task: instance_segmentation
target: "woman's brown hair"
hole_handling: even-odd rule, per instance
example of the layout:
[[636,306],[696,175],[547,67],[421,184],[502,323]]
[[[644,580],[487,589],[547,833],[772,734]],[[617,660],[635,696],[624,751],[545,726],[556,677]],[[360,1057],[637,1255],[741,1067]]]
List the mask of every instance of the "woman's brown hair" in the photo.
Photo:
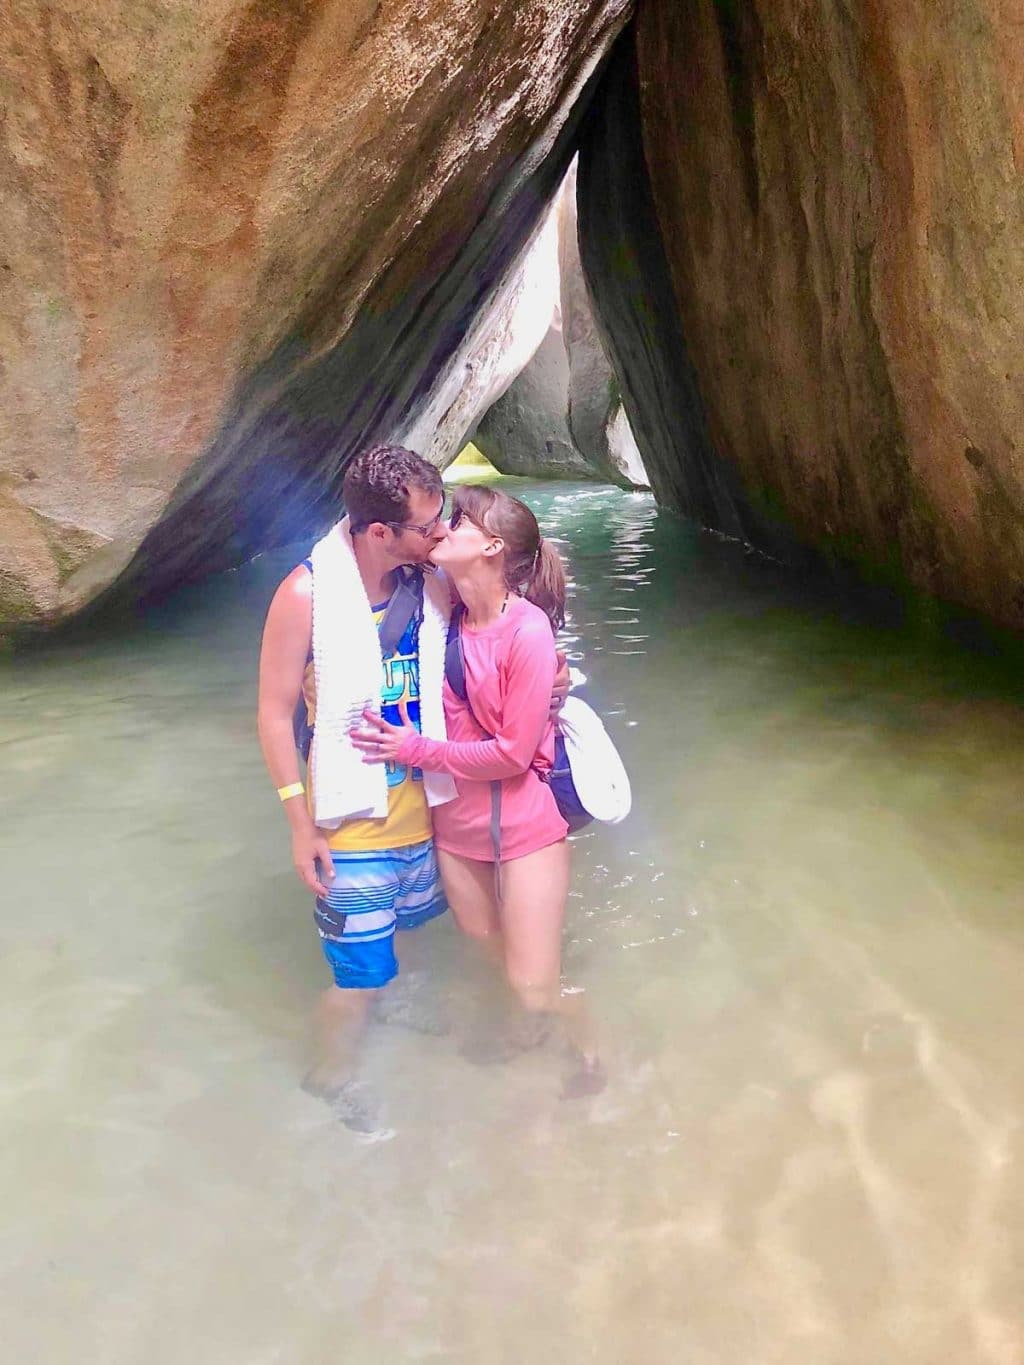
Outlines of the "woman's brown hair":
[[560,554],[553,545],[542,537],[534,514],[523,502],[503,492],[483,485],[462,485],[453,494],[453,506],[483,530],[500,538],[504,543],[504,568],[506,587],[542,609],[551,621],[553,632],[564,626],[566,590],[565,572]]

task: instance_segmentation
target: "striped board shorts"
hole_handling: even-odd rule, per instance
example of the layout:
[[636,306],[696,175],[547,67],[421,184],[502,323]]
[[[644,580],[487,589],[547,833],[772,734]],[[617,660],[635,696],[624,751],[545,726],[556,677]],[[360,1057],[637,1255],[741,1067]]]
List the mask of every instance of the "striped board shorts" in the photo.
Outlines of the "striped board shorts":
[[441,914],[447,908],[432,839],[412,845],[393,849],[352,852],[331,851],[335,874],[327,897],[317,897],[315,919],[324,953],[339,988],[368,989],[382,986],[398,973],[398,965],[393,944],[396,928],[413,928]]

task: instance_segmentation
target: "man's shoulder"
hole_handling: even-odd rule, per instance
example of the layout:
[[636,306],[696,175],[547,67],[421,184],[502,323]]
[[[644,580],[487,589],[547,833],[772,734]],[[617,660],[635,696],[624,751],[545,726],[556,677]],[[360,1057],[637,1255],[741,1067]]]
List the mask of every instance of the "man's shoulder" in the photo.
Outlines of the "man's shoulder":
[[278,593],[301,600],[305,600],[311,598],[313,582],[312,565],[309,560],[304,560],[293,568],[279,584]]

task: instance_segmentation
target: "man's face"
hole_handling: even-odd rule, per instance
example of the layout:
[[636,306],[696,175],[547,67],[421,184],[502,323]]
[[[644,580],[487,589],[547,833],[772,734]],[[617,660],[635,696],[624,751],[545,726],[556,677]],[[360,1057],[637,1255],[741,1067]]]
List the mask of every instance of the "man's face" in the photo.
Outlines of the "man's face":
[[445,504],[444,494],[433,494],[414,487],[410,491],[408,511],[401,528],[391,527],[394,538],[391,549],[398,563],[415,564],[426,562],[433,548],[448,535],[448,525],[443,515]]

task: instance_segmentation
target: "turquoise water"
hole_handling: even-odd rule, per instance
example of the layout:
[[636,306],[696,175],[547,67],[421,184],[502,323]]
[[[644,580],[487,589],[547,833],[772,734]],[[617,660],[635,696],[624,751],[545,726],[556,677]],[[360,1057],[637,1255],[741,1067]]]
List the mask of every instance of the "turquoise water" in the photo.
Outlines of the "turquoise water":
[[365,1073],[386,1104],[390,1141],[362,1142],[301,1089],[310,1003],[325,981],[307,899],[290,871],[285,827],[254,742],[254,675],[261,619],[275,583],[296,555],[275,555],[181,595],[130,630],[0,661],[0,798],[3,1224],[1,1251],[9,1358],[128,1365],[412,1361],[862,1365],[877,1362],[1020,1364],[1024,1294],[1024,987],[1024,707],[1016,675],[976,657],[931,646],[657,510],[649,497],[570,485],[526,486],[546,530],[564,541],[576,579],[569,647],[635,778],[633,817],[579,836],[566,956],[570,982],[585,988],[602,1025],[612,1080],[606,1093],[577,1107],[558,1101],[561,1058],[543,1049],[501,1066],[475,1067],[460,1056],[487,987],[446,922],[411,938],[404,963],[408,1001],[450,1027],[439,1036],[381,1021],[369,1036]]

